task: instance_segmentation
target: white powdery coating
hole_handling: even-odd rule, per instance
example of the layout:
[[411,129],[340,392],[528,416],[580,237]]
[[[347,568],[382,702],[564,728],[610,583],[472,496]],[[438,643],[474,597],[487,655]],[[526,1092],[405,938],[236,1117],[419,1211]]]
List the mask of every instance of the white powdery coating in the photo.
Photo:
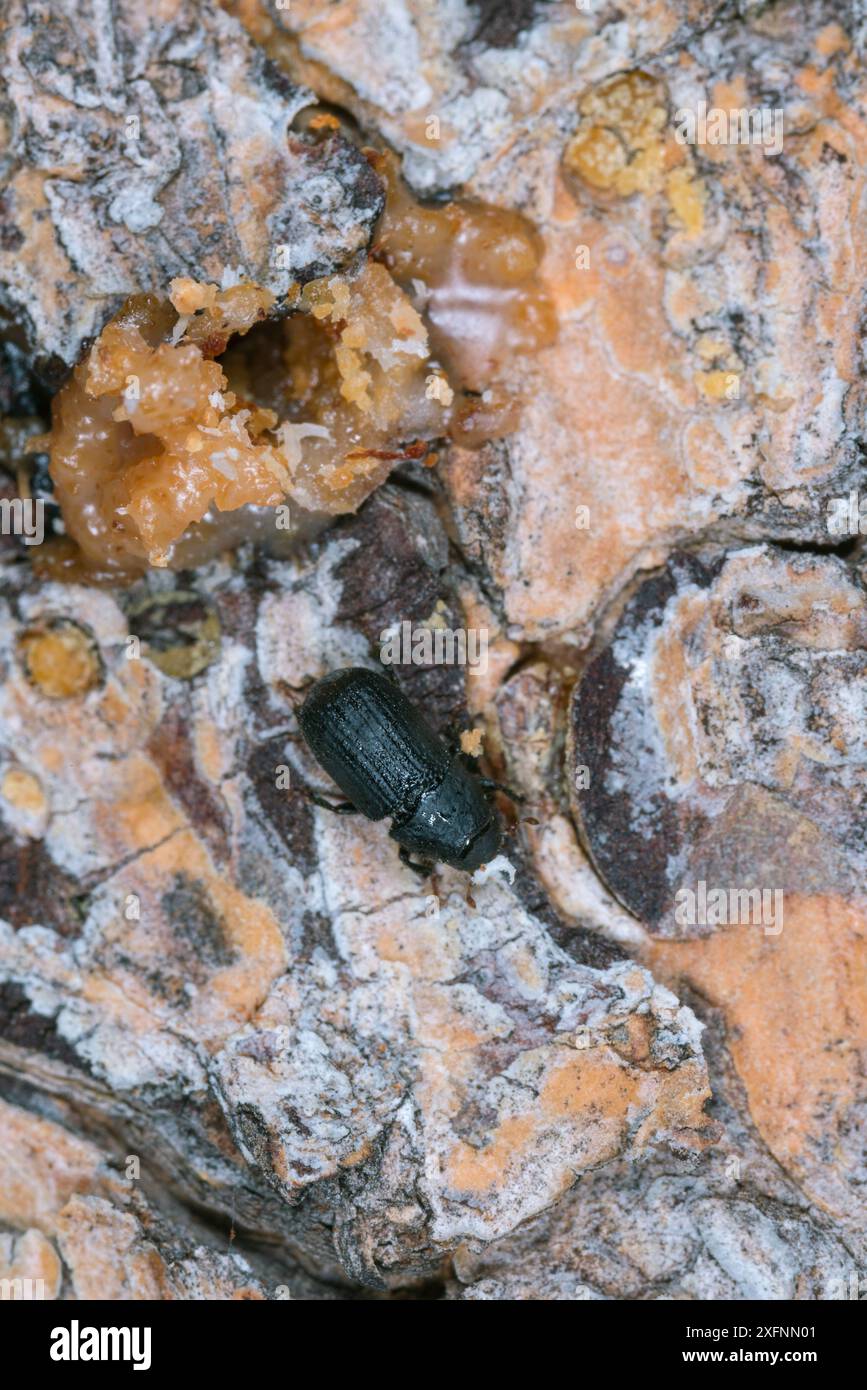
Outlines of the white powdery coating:
[[[419,40],[410,10],[404,0],[379,0],[375,7],[362,7],[354,23],[336,33],[331,29],[327,30],[323,41],[318,41],[316,32],[301,31],[301,48],[304,55],[326,64],[335,73],[353,86],[362,98],[396,115],[427,106],[433,94],[430,86],[423,76]],[[358,63],[359,48],[376,57],[363,64]],[[289,12],[286,17],[291,24],[293,17]]]
[[694,1204],[692,1211],[697,1228],[709,1252],[729,1276],[745,1299],[785,1301],[793,1299],[800,1268],[797,1251],[780,1234],[771,1220],[754,1205],[748,1202],[728,1203],[716,1198]]
[[478,169],[483,150],[494,148],[506,139],[510,130],[509,101],[503,93],[492,88],[478,87],[469,93],[457,96],[441,108],[443,126],[460,133],[457,141],[445,143],[432,154],[413,145],[406,148],[404,156],[404,172],[409,182],[420,194],[431,193],[440,189],[467,183]]
[[[331,670],[346,666],[372,664],[367,643],[358,632],[334,621],[342,590],[334,571],[341,561],[357,547],[358,541],[346,540],[329,546],[323,563],[306,575],[296,588],[282,588],[260,604],[256,635],[258,668],[267,687],[272,689],[282,680],[291,680],[293,684],[319,678]],[[285,702],[275,698],[275,708],[285,710]]]
[[[605,776],[605,786],[610,795],[624,795],[633,811],[633,827],[649,841],[661,832],[660,818],[670,797],[677,789],[671,786],[665,747],[653,710],[652,697],[652,676],[662,624],[661,615],[646,620],[633,629],[621,631],[612,643],[612,653],[618,665],[628,673],[619,701],[611,722],[612,733],[610,765]],[[699,592],[693,585],[685,592]]]
[[494,878],[507,879],[510,885],[514,883],[516,871],[513,865],[504,855],[499,854],[489,863],[482,866],[473,873],[472,878],[473,883],[481,886]]
[[[731,552],[707,588],[680,580],[662,611],[622,621],[609,649],[625,679],[610,721],[611,739],[605,774],[605,790],[620,798],[632,834],[649,839],[670,834],[671,816],[683,832],[667,843],[665,879],[672,891],[681,883],[695,853],[707,853],[717,834],[735,834],[726,818],[724,832],[711,829],[717,817],[728,817],[743,796],[770,792],[783,812],[804,817],[804,834],[823,837],[827,855],[843,854],[857,876],[867,869],[861,822],[867,791],[867,598],[848,567],[836,557],[794,553],[763,545]],[[594,828],[593,848],[608,849],[604,825]]]

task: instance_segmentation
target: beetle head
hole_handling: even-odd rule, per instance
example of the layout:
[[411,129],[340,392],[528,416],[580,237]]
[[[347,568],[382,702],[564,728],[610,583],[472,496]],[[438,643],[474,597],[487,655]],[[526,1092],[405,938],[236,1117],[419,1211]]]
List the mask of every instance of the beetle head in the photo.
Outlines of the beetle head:
[[497,814],[476,780],[456,759],[446,775],[437,785],[422,796],[412,815],[398,824],[396,820],[390,833],[401,844],[411,851],[436,862],[442,862],[470,873],[495,857],[500,848],[501,834]]
[[499,852],[502,836],[496,817],[496,813],[492,812],[491,818],[487,825],[468,840],[460,856],[450,859],[449,862],[455,867],[472,872],[494,859]]

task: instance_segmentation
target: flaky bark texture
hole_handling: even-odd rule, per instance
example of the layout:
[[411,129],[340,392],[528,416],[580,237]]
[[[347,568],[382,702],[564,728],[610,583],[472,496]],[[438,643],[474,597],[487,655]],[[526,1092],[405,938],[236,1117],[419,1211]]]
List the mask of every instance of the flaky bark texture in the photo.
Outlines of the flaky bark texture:
[[0,212],[0,310],[47,372],[75,363],[84,340],[94,335],[129,293],[164,289],[174,275],[219,282],[225,270],[236,270],[280,296],[295,282],[335,272],[366,246],[382,204],[381,186],[363,156],[340,136],[319,145],[293,134],[292,121],[314,98],[293,83],[252,46],[239,25],[209,0],[170,0],[155,7],[132,0],[63,0],[49,9],[31,0],[10,0],[0,21],[0,82],[3,86],[0,161],[7,171]]
[[[542,272],[561,318],[558,341],[521,366],[522,420],[515,433],[480,450],[451,448],[438,473],[410,468],[293,559],[269,559],[250,550],[182,577],[153,575],[123,593],[38,582],[21,558],[4,568],[0,649],[0,1274],[42,1280],[60,1298],[828,1299],[862,1295],[865,1263],[865,795],[867,795],[867,598],[860,538],[830,534],[833,502],[858,486],[865,389],[859,359],[866,247],[863,22],[858,5],[730,5],[709,0],[598,5],[349,0],[337,7],[296,0],[287,11],[238,0],[230,17],[196,5],[185,72],[207,51],[194,93],[158,88],[171,52],[112,40],[88,81],[157,93],[167,121],[207,162],[217,145],[200,140],[226,102],[229,140],[279,142],[304,99],[285,79],[269,84],[242,21],[276,64],[352,114],[401,156],[408,183],[421,195],[457,189],[532,216],[545,238]],[[442,733],[481,732],[487,767],[525,797],[506,846],[515,879],[467,882],[450,869],[423,885],[399,861],[385,824],[334,816],[307,797],[333,791],[298,738],[297,705],[310,681],[342,665],[369,663],[382,632],[406,622],[485,628],[491,634],[485,671],[408,665],[396,671],[404,689]],[[187,197],[177,179],[207,179],[181,155],[165,179],[149,165],[141,201],[117,206],[85,179],[66,182],[39,139],[9,187],[25,201],[20,234],[8,193],[2,277],[34,351],[69,359],[102,313],[102,300],[164,272],[161,232]],[[182,219],[184,267],[235,262],[240,230],[230,190],[273,199],[241,219],[251,265],[265,250],[267,220],[303,206],[309,153],[289,142],[290,169],[266,187],[246,183],[248,150],[220,151],[219,214]],[[81,111],[93,132],[122,125],[122,110],[92,101],[82,76],[36,58],[22,0],[3,38],[16,83],[41,87],[34,113]],[[682,145],[674,138],[674,112],[701,101],[784,112],[784,146]],[[119,266],[117,288],[79,262],[59,218],[91,216]],[[377,197],[352,201],[356,219],[328,221],[322,243],[341,261],[365,243]],[[75,659],[60,693],[39,686],[38,642],[61,641]],[[37,221],[52,255],[67,257],[66,274],[32,276]],[[119,214],[154,203],[163,220],[131,229]],[[701,885],[726,891],[725,913],[696,908]],[[344,190],[358,169],[329,147]],[[752,904],[733,919],[729,889]]]

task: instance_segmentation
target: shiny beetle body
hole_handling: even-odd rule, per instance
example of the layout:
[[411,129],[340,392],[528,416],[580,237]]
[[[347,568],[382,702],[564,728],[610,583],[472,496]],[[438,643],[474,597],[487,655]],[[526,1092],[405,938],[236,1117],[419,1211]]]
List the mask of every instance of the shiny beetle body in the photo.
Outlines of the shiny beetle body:
[[354,808],[372,820],[392,817],[391,837],[399,843],[405,863],[410,852],[471,872],[491,860],[499,853],[501,835],[496,812],[485,793],[484,786],[444,744],[394,682],[382,674],[363,668],[348,668],[331,673],[313,685],[298,713],[300,728],[311,751]]

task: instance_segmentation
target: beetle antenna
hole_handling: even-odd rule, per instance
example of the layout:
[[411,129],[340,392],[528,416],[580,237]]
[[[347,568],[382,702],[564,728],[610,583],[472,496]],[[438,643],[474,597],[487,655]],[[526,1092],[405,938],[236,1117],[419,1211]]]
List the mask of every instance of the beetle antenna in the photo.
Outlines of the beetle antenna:
[[336,802],[330,801],[308,787],[303,787],[303,795],[317,806],[337,814],[358,814],[357,808],[350,801]]

